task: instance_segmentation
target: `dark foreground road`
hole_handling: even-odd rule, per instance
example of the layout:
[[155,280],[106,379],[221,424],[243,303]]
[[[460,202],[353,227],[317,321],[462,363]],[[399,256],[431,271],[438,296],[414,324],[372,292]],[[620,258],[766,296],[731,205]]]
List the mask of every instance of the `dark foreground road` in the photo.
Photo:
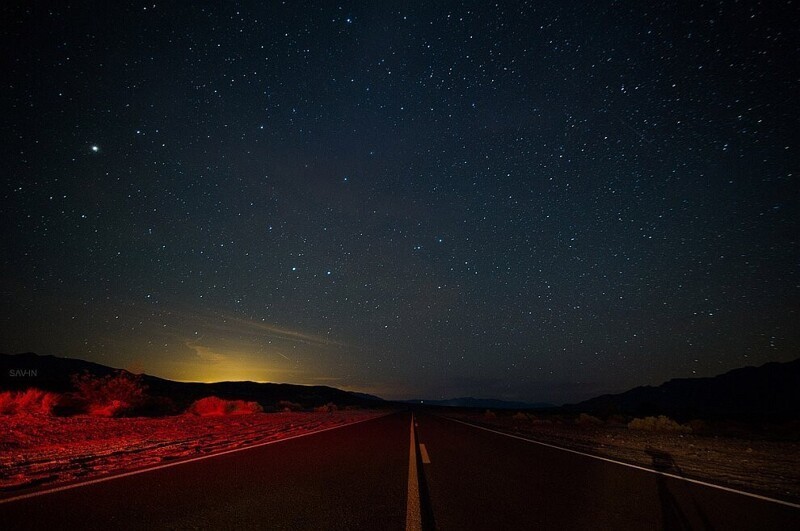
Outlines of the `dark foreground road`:
[[[366,422],[274,444],[0,504],[0,529],[361,529],[376,530],[413,529],[415,522],[445,530],[496,529],[607,529],[611,530],[690,529],[800,529],[800,509],[666,477],[504,436],[424,413],[417,414],[416,445],[410,445],[410,413],[399,413]],[[420,519],[408,518],[408,495],[419,492]],[[418,469],[418,483],[409,489],[412,468]],[[410,451],[416,452],[412,467]]]
[[640,530],[679,529],[737,530],[800,529],[800,510],[793,508],[620,465],[535,444],[430,415],[418,415],[417,437],[419,444],[424,445],[431,463],[423,465],[431,509],[440,530],[473,529]]
[[205,529],[213,530],[242,529],[404,529],[406,508],[409,414],[395,414],[354,425],[269,445],[9,503],[0,503],[0,529],[95,529],[109,531],[120,529]]

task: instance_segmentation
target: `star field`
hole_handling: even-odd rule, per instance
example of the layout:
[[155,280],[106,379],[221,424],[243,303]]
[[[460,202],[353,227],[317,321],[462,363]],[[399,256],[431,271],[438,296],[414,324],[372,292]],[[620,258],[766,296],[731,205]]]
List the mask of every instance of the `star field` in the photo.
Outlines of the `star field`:
[[181,380],[240,379],[328,384],[393,398],[473,396],[562,403],[676,377],[710,376],[739,366],[794,359],[800,346],[798,323],[798,10],[795,2],[713,1],[678,7],[668,2],[548,2],[428,2],[408,3],[250,2],[195,4],[57,2],[4,6],[3,154],[0,352],[32,351],[73,356]]

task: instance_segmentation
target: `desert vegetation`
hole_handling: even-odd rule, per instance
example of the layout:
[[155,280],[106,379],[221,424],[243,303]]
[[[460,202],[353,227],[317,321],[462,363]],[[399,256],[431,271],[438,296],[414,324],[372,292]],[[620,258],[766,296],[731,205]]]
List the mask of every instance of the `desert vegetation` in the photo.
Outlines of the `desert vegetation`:
[[114,417],[134,415],[148,402],[147,387],[141,382],[141,377],[123,371],[119,371],[114,374],[100,377],[85,373],[73,375],[72,381],[75,391],[63,398],[73,407],[77,407],[82,412],[92,416],[105,417]]
[[[658,432],[692,433],[692,428],[688,425],[682,425],[675,421],[664,415],[656,417],[651,416],[643,418],[635,418],[628,423],[627,427],[631,430],[638,430]],[[603,422],[598,419],[601,424]]]
[[146,393],[147,389],[138,377],[120,371],[116,374],[99,377],[87,374],[79,374],[72,377],[73,391],[65,393],[55,393],[32,388],[21,391],[8,391],[0,393],[0,415],[33,415],[46,416],[53,415],[66,416],[82,414],[98,417],[118,417],[140,413],[143,408],[154,403]]
[[[0,415],[50,416],[67,417],[76,415],[107,418],[138,417],[142,416],[155,417],[182,413],[202,417],[264,413],[265,409],[259,402],[210,396],[184,402],[180,407],[170,398],[151,394],[141,377],[124,371],[118,371],[112,374],[101,376],[85,373],[74,374],[70,379],[71,390],[61,393],[50,392],[32,388],[26,390],[0,392]],[[268,412],[292,412],[311,411],[332,413],[340,408],[332,402],[316,406],[285,400],[268,405]]]
[[[71,375],[69,390],[59,393],[32,388],[26,390],[0,392],[0,416],[55,416],[59,417],[82,416],[109,418],[138,417],[155,417],[184,414],[201,417],[238,415],[266,412],[315,412],[332,413],[341,409],[335,403],[329,402],[319,405],[312,403],[304,404],[288,400],[281,400],[263,405],[259,402],[214,395],[195,399],[191,396],[181,398],[180,405],[171,398],[152,394],[140,376],[122,370],[102,377],[85,372]],[[348,411],[355,406],[347,406]]]
[[584,413],[580,413],[576,419],[575,418],[575,423],[580,426],[598,426],[603,424],[602,420],[594,416]]
[[215,396],[211,396],[193,402],[187,410],[187,413],[199,416],[212,416],[239,415],[263,412],[263,408],[258,402],[238,400],[225,400]]
[[12,391],[0,392],[0,415],[51,415],[55,406],[57,405],[61,397],[55,393],[47,392],[34,388],[23,391]]

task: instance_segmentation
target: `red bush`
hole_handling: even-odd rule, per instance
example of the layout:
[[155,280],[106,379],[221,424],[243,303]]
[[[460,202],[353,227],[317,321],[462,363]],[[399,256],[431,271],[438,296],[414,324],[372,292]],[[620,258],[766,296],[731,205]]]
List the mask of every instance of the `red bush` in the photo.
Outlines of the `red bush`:
[[77,397],[82,404],[85,412],[93,416],[112,417],[120,416],[131,413],[144,405],[147,399],[146,387],[141,381],[141,377],[133,375],[124,371],[120,371],[114,374],[100,377],[86,373],[79,375],[74,375],[72,379]]
[[43,391],[35,388],[31,388],[24,391],[14,392],[9,391],[0,393],[0,415],[51,415],[54,408],[61,398],[58,394]]
[[187,413],[202,416],[218,416],[248,414],[261,412],[264,410],[258,402],[249,402],[241,400],[225,400],[214,396],[210,396],[196,401],[187,409]]

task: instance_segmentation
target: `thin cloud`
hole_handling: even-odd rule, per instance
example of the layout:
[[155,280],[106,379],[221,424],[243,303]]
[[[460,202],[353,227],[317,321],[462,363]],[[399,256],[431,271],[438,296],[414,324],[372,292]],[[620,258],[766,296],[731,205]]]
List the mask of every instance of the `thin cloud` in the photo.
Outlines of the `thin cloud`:
[[310,344],[343,347],[351,347],[348,344],[320,336],[306,333],[276,326],[265,322],[246,319],[240,317],[221,315],[219,317],[225,322],[231,322],[238,326],[243,330],[251,334],[266,334],[278,339],[293,341]]
[[[270,340],[308,345],[327,348],[359,349],[356,346],[327,337],[279,326],[275,324],[228,314],[199,311],[181,308],[181,309],[164,311],[160,318],[172,321],[173,336],[176,330],[181,330],[184,337],[189,336],[188,329],[199,332],[199,337],[207,336],[219,339],[223,338],[236,339],[248,338],[261,341]],[[159,330],[162,335],[165,331]]]
[[184,343],[186,347],[194,351],[197,357],[203,362],[214,364],[220,363],[226,360],[226,356],[211,348],[188,341]]

